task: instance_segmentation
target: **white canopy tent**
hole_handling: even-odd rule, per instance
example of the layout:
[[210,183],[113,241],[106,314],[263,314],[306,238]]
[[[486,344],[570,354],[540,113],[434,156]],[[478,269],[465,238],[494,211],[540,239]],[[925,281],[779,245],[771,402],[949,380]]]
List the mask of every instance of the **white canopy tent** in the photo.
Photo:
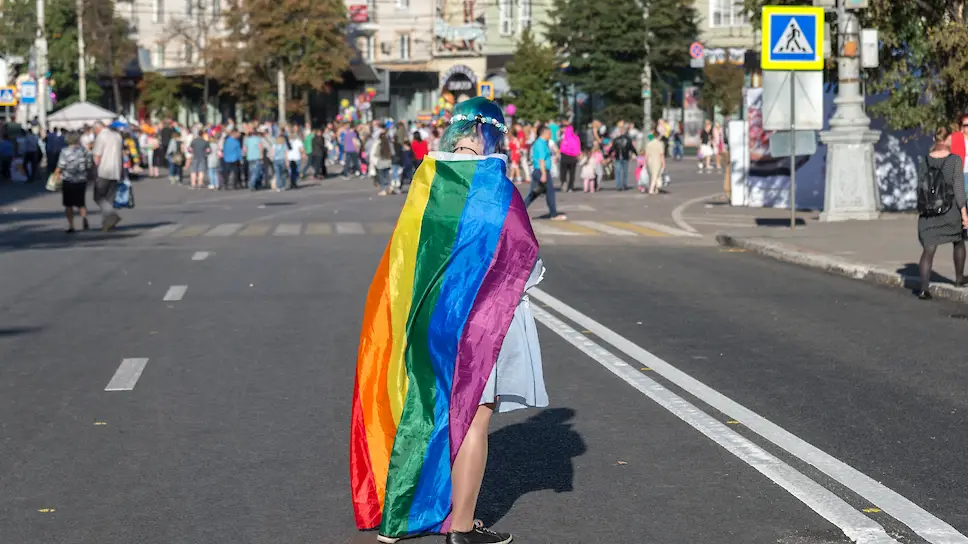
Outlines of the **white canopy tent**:
[[78,102],[59,110],[48,116],[48,126],[51,128],[58,128],[70,130],[76,130],[81,128],[86,125],[91,125],[99,121],[108,124],[117,118],[117,114],[89,102]]

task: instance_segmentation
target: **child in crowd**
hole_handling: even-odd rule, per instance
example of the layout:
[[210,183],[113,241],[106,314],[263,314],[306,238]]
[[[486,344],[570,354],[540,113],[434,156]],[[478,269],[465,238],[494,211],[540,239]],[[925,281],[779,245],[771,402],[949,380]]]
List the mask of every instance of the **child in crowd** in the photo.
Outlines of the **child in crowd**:
[[598,165],[594,159],[593,153],[589,151],[582,151],[580,162],[580,170],[579,174],[583,182],[584,193],[595,192],[596,186],[596,181]]

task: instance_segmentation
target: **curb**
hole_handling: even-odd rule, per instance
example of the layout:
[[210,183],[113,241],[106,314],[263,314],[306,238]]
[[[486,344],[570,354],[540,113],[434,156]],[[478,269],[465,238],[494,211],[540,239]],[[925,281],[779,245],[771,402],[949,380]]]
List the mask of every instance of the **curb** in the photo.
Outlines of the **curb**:
[[[829,273],[877,284],[912,290],[916,289],[921,281],[918,277],[903,275],[887,269],[844,259],[827,254],[803,249],[789,245],[761,238],[747,238],[724,233],[716,234],[716,240],[721,246],[745,249],[780,261],[820,270]],[[929,290],[934,297],[968,303],[968,290],[957,288],[949,284],[932,283]]]

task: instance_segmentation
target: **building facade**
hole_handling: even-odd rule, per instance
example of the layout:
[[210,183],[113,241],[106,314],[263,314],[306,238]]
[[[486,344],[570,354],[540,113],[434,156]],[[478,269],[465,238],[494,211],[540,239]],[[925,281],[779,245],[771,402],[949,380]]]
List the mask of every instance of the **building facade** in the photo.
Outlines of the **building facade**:
[[699,25],[701,40],[707,49],[739,49],[754,50],[756,35],[743,8],[744,0],[697,0],[695,4],[698,13]]
[[486,65],[487,79],[494,85],[495,95],[499,97],[509,91],[506,75],[506,65],[512,59],[517,44],[523,32],[530,28],[537,42],[545,42],[544,27],[548,20],[548,10],[551,2],[543,0],[496,0],[488,2],[487,17],[489,24],[487,28],[487,60]]

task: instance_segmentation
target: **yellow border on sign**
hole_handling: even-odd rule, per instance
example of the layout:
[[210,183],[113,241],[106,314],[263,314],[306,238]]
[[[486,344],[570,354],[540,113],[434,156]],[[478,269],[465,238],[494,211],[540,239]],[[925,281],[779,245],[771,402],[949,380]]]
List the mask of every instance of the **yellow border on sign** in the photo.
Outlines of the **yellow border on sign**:
[[[761,68],[765,70],[806,71],[822,70],[824,66],[823,48],[824,30],[824,8],[808,6],[763,6],[762,11],[762,19]],[[770,61],[770,54],[771,16],[775,14],[798,15],[812,16],[817,18],[815,42],[818,55],[816,60],[808,62],[796,61]]]
[[[483,96],[489,100],[494,100],[494,88],[492,83],[488,81],[482,81],[478,83],[478,95]],[[487,95],[483,95],[482,91],[486,86],[489,91]]]
[[10,107],[15,107],[17,104],[17,96],[15,87],[10,86],[8,87],[0,87],[0,91],[5,90],[9,90],[14,98],[12,102],[0,102],[0,108],[5,106]]

